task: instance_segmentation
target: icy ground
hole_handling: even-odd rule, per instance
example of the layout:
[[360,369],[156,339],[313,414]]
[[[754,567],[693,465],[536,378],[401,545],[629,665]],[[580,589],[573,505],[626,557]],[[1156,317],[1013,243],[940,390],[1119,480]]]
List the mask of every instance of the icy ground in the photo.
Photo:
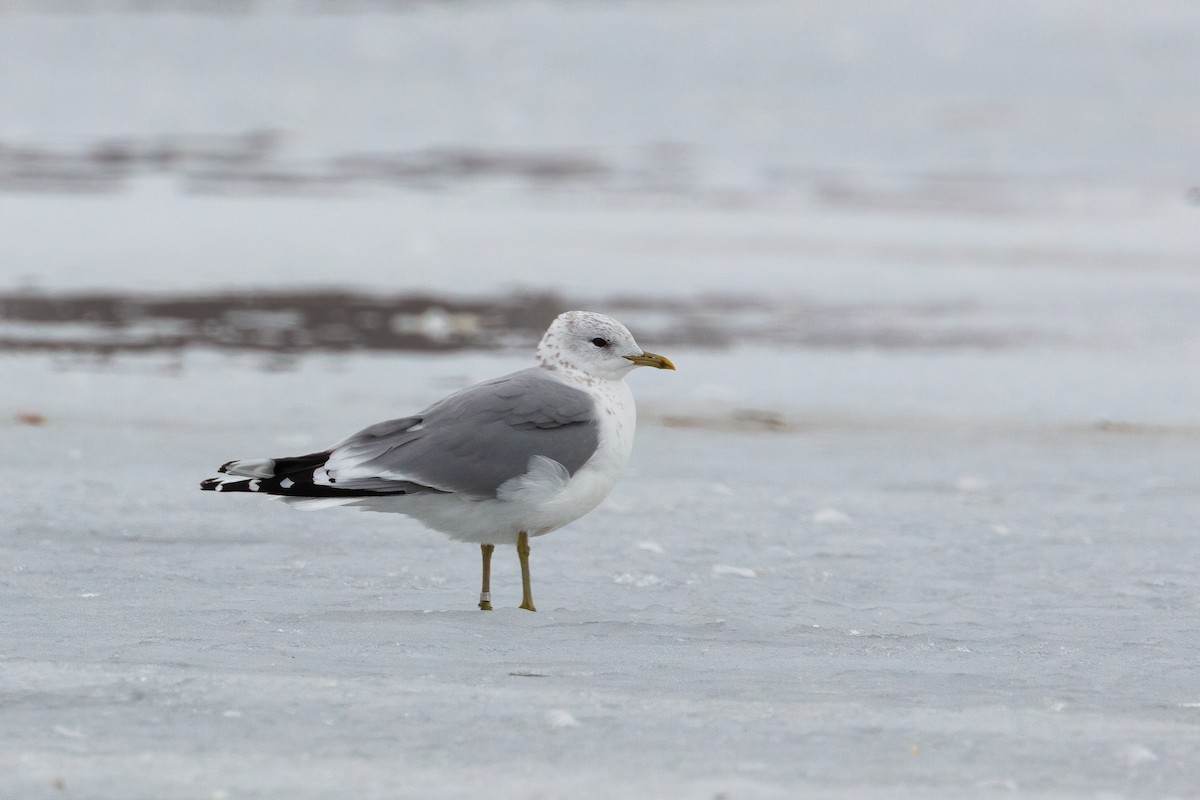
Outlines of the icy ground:
[[[680,372],[632,377],[642,414],[631,472],[597,512],[532,545],[536,615],[521,611],[515,554],[496,556],[492,614],[476,610],[479,553],[399,518],[335,511],[306,515],[258,497],[202,494],[196,484],[227,458],[301,453],[528,361],[518,354],[237,356],[204,350],[97,358],[5,350],[55,326],[0,319],[0,797],[108,799],[547,798],[1186,798],[1200,794],[1200,213],[1198,209],[1200,9],[1195,3],[1021,0],[1004,4],[758,1],[421,3],[361,1],[350,7],[290,0],[225,3],[231,13],[196,13],[204,3],[0,0],[0,291],[207,293],[337,286],[352,291],[495,297],[517,284],[602,309],[617,295],[644,347],[676,318],[657,312],[672,303],[720,309],[691,329],[709,335],[743,309],[732,298],[771,298],[772,312],[716,332],[778,328],[778,338],[718,351],[706,341],[667,350]],[[594,180],[543,184],[516,173],[351,182],[336,171],[371,156],[390,169],[422,154],[464,152],[486,167],[517,153],[544,165],[566,155],[602,165]],[[279,151],[212,175],[221,154],[156,156],[263,138]]]
[[[635,374],[644,417],[630,474],[597,512],[532,546],[537,615],[520,611],[515,553],[497,553],[493,613],[475,610],[479,553],[397,517],[338,511],[305,514],[257,497],[200,494],[195,483],[227,458],[299,452],[334,441],[359,425],[411,409],[463,382],[516,367],[522,359],[480,356],[307,357],[292,371],[263,370],[264,358],[191,353],[180,361],[129,356],[101,364],[29,356],[4,358],[0,478],[3,489],[0,770],[7,798],[573,797],[1188,797],[1200,783],[1200,652],[1196,456],[1200,427],[1188,412],[1196,378],[1157,368],[1160,400],[1137,422],[1102,421],[1117,403],[1086,388],[1066,403],[1062,377],[1088,366],[1080,352],[1051,349],[1031,353],[915,354],[876,359],[795,351],[677,352],[678,374]],[[930,376],[950,370],[964,382],[958,404],[984,411],[954,414]],[[987,411],[988,371],[1007,374],[1009,401]],[[735,412],[757,394],[774,425]],[[19,410],[45,414],[45,425],[9,424]],[[1151,389],[1117,382],[1130,408]],[[895,393],[856,396],[866,378]],[[1137,355],[1115,358],[1114,369],[1133,369]],[[716,384],[745,381],[741,397]]]

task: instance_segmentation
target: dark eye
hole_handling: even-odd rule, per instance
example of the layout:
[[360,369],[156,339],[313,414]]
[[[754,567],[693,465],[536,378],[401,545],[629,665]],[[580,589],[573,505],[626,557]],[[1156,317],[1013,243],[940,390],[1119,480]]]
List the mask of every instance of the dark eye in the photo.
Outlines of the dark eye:
[[603,348],[609,346],[610,342],[603,338],[598,337],[592,339],[591,343],[597,347]]

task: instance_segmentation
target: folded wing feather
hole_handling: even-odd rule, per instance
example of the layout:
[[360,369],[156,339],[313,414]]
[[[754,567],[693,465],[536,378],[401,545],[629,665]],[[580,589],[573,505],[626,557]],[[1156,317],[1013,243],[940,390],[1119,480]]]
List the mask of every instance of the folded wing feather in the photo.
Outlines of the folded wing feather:
[[[333,447],[324,466],[314,476],[314,481],[345,489],[384,491],[400,482],[416,483],[440,491],[490,498],[563,484],[593,456],[599,440],[594,401],[588,394],[556,380],[537,367],[468,388],[450,396],[417,415],[375,424]],[[535,471],[537,480],[527,485],[505,484]]]

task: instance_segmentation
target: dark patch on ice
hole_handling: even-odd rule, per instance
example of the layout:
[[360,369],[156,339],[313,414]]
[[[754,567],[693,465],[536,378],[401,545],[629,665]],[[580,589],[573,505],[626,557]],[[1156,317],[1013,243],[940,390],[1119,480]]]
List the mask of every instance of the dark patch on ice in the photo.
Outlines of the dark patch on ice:
[[499,301],[483,302],[412,295],[386,297],[335,291],[312,290],[288,293],[254,292],[205,295],[151,296],[112,294],[62,294],[23,293],[0,295],[0,350],[65,350],[105,354],[178,349],[189,346],[206,346],[224,349],[268,351],[283,354],[313,351],[366,350],[402,350],[425,351],[498,348],[526,342],[544,329],[564,305],[554,296],[515,296]]
[[751,432],[756,431],[779,432],[795,432],[800,426],[774,411],[751,409],[739,409],[727,414],[716,416],[686,415],[664,415],[660,421],[663,426],[673,428],[713,430],[732,432]]
[[[77,194],[122,192],[148,176],[166,179],[184,193],[230,196],[334,196],[380,189],[425,193],[498,186],[519,192],[564,189],[595,194],[685,198],[707,206],[737,208],[786,198],[816,207],[873,209],[908,214],[921,210],[991,216],[1044,207],[1056,194],[1046,182],[1000,174],[914,171],[866,178],[854,171],[789,167],[762,163],[749,183],[732,190],[707,172],[694,142],[646,141],[622,150],[589,146],[525,149],[449,144],[410,150],[332,152],[302,155],[287,147],[301,133],[267,127],[225,135],[166,134],[99,139],[70,148],[31,142],[0,142],[0,191]],[[1085,258],[1091,267],[1092,256],[1019,250],[996,255],[987,249],[960,248],[973,258],[990,257],[1017,264],[1046,257]],[[945,258],[944,248],[889,244],[886,256],[914,260]],[[1118,253],[1117,262],[1126,263],[1132,254]]]
[[1092,430],[1104,433],[1120,435],[1143,436],[1151,435],[1158,436],[1165,436],[1194,435],[1200,432],[1195,425],[1173,425],[1157,424],[1103,419],[1097,421],[1091,426]]
[[327,157],[302,159],[290,155],[284,150],[285,135],[277,130],[266,129],[225,136],[191,136],[173,135],[99,140],[75,150],[54,149],[45,145],[0,143],[0,190],[72,193],[113,192],[125,189],[131,180],[149,175],[173,177],[184,191],[208,194],[252,194],[285,195],[320,193],[381,185],[433,191],[462,183],[495,180],[516,181],[533,188],[576,183],[594,184],[608,182],[615,170],[597,155],[581,150],[543,151],[458,147],[438,147],[409,151],[343,153]]
[[[489,298],[422,295],[376,295],[336,289],[310,289],[290,292],[247,291],[212,294],[148,295],[132,293],[55,294],[33,291],[0,294],[0,351],[66,351],[107,356],[126,352],[175,351],[194,346],[272,353],[274,358],[288,359],[309,352],[368,351],[431,351],[529,349],[559,312],[573,308],[597,308],[617,316],[654,348],[710,349],[755,344],[817,349],[997,349],[1052,341],[1050,333],[990,324],[974,304],[820,304],[800,299],[704,296],[674,300],[648,300],[644,298],[571,299],[554,294],[512,294]],[[736,419],[745,428],[789,430],[788,420],[748,409]],[[671,423],[692,426],[682,418]]]

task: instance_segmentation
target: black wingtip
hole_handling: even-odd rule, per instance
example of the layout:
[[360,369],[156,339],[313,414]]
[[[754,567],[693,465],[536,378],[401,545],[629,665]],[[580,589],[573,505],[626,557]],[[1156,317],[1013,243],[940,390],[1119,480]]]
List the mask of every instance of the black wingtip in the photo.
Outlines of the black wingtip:
[[228,473],[228,469],[236,460],[232,460],[227,462],[221,466],[218,470],[218,472],[223,473]]

